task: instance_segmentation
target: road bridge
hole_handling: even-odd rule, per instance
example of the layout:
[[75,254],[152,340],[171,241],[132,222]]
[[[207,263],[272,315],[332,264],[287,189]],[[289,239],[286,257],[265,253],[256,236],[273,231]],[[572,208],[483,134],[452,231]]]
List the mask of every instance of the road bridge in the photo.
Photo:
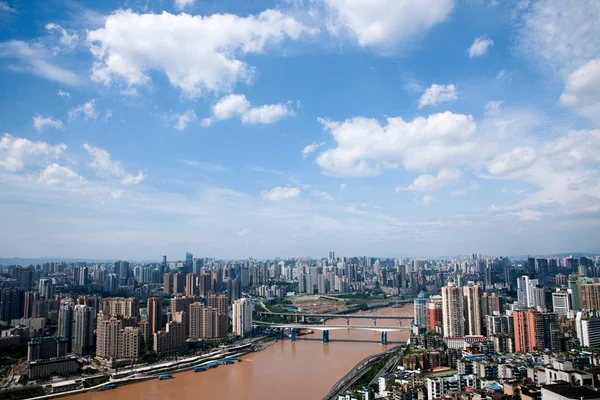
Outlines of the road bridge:
[[307,318],[330,319],[331,318],[354,319],[384,320],[412,320],[415,318],[411,316],[394,316],[388,315],[366,314],[357,315],[355,314],[330,314],[294,313],[261,312],[258,312],[259,315],[272,316],[280,316],[286,318],[293,318],[297,319],[301,318],[304,320]]
[[298,330],[306,329],[322,331],[322,340],[325,344],[329,342],[329,331],[334,330],[361,330],[381,332],[381,343],[385,345],[387,342],[387,336],[388,332],[412,330],[410,326],[389,327],[383,326],[351,325],[320,325],[298,324],[290,324],[262,323],[255,320],[254,325],[256,327],[261,327],[271,329],[275,334],[275,330],[279,330],[280,339],[285,339],[285,330],[289,330],[289,336],[292,341],[296,341],[296,334]]

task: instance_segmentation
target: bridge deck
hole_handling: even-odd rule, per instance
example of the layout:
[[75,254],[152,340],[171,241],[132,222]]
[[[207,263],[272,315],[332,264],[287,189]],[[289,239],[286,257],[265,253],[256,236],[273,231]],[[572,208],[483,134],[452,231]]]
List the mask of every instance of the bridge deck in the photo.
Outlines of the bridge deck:
[[282,313],[262,312],[258,312],[259,315],[267,315],[289,317],[295,317],[318,318],[330,318],[353,319],[369,319],[373,320],[377,319],[386,320],[412,320],[415,318],[411,316],[398,316],[382,315],[372,314],[368,315],[344,314],[319,314],[297,313]]

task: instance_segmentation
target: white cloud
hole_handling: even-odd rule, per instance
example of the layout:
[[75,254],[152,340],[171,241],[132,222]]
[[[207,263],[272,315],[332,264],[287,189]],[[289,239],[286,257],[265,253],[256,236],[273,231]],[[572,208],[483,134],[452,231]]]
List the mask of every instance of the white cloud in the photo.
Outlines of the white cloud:
[[431,195],[426,195],[422,197],[421,203],[426,206],[431,204],[437,201],[437,199],[435,196]]
[[503,101],[489,101],[484,107],[484,111],[485,115],[491,116],[495,116],[500,114],[501,112],[501,107],[503,103]]
[[591,60],[600,58],[600,7],[594,2],[588,2],[584,5],[577,2],[560,0],[538,0],[527,6],[522,14],[522,22],[517,39],[518,50],[524,56],[536,62],[542,69],[565,77],[577,68]]
[[79,37],[76,33],[70,34],[61,26],[57,24],[53,23],[49,23],[45,25],[46,30],[51,32],[55,31],[59,33],[59,44],[64,47],[68,49],[73,49],[77,44]]
[[345,183],[341,183],[340,186],[340,190],[345,190],[347,188],[347,184]]
[[456,88],[454,84],[442,85],[432,84],[432,86],[426,89],[422,95],[419,101],[419,108],[429,105],[437,105],[443,102],[453,101],[457,99]]
[[300,189],[296,187],[283,187],[279,186],[270,190],[266,190],[261,193],[262,198],[266,200],[275,201],[294,198],[298,197],[301,193]]
[[124,194],[123,190],[118,190],[111,192],[111,194],[110,194],[113,199],[118,199],[122,198],[123,194]]
[[567,134],[554,142],[548,143],[542,147],[542,151],[547,154],[560,161],[563,166],[567,167],[571,167],[575,165],[586,165],[600,163],[600,130],[582,130],[578,131],[571,131]]
[[600,124],[600,58],[587,63],[570,74],[567,80],[564,91],[560,97],[561,104],[565,106],[574,108],[581,112],[581,114],[599,122]]
[[95,120],[98,118],[99,114],[95,107],[95,99],[91,99],[90,101],[68,111],[69,121],[77,118],[81,115],[83,115],[85,121],[92,119]]
[[505,70],[503,69],[499,71],[496,77],[497,80],[499,81],[505,78],[506,74]]
[[52,56],[43,46],[37,43],[30,44],[23,41],[14,40],[0,43],[0,58],[10,59],[19,61],[19,64],[12,67],[18,71],[26,72],[34,74],[46,79],[69,85],[75,85],[79,83],[79,79],[76,74],[51,62],[50,60]]
[[317,143],[319,142],[313,142],[312,144],[308,145],[303,148],[302,153],[303,157],[305,157],[310,154],[317,150],[317,149],[325,144],[325,142]]
[[229,169],[228,168],[221,165],[208,162],[204,162],[196,160],[189,160],[185,159],[181,161],[183,162],[183,163],[190,166],[199,168],[207,171],[218,172],[228,171]]
[[411,38],[418,34],[428,30],[447,19],[454,5],[453,0],[379,0],[367,1],[345,0],[325,0],[328,17],[327,29],[334,34],[340,34],[340,27],[350,32],[355,37],[361,46],[380,46],[389,47]]
[[107,109],[106,111],[103,119],[106,121],[107,121],[112,118],[113,114],[113,111],[111,109]]
[[466,195],[467,194],[467,190],[463,189],[459,189],[451,192],[451,196],[453,197],[457,197]]
[[4,15],[13,14],[17,13],[17,10],[11,7],[10,7],[8,3],[4,1],[0,1],[0,17],[2,17]]
[[327,201],[333,200],[333,197],[328,193],[323,191],[313,190],[312,192],[312,196],[318,198],[322,200]]
[[426,118],[418,117],[408,122],[399,117],[387,119],[383,126],[378,120],[361,117],[357,117],[341,122],[337,122],[320,119],[326,130],[332,134],[337,146],[321,153],[316,160],[318,165],[328,174],[342,176],[367,176],[379,174],[386,168],[396,168],[400,162],[405,168],[412,170],[420,170],[441,167],[454,167],[467,162],[467,156],[477,148],[475,140],[476,125],[471,116],[446,112],[437,114],[433,114]]
[[47,186],[60,187],[74,190],[81,188],[86,185],[86,180],[75,172],[68,168],[55,163],[52,163],[45,168],[40,174],[37,181],[41,185]]
[[528,147],[518,147],[493,159],[488,165],[488,170],[491,175],[508,175],[517,172],[521,172],[531,166],[536,161],[536,153],[535,149]]
[[34,142],[24,138],[17,138],[5,133],[0,142],[0,167],[12,172],[23,170],[28,165],[38,165],[49,159],[55,158],[61,155],[67,148],[65,144],[51,145],[41,141]]
[[197,117],[194,111],[191,108],[184,112],[185,113],[171,115],[171,120],[175,122],[174,128],[178,130],[184,130],[187,126],[190,123],[197,120]]
[[44,116],[38,115],[33,117],[33,125],[35,130],[40,132],[47,126],[55,128],[60,130],[64,129],[64,125],[62,121],[54,119],[49,116]]
[[397,187],[396,192],[405,191],[426,191],[435,190],[442,187],[459,181],[461,177],[461,173],[458,169],[450,168],[445,169],[441,169],[436,176],[427,174],[421,175],[414,180],[412,184],[406,187]]
[[233,94],[222,98],[212,107],[212,116],[202,120],[202,126],[210,126],[214,121],[225,120],[237,117],[245,124],[271,124],[276,122],[285,117],[294,115],[294,110],[287,105],[281,104],[264,105],[259,107],[252,107],[250,103],[244,95]]
[[104,27],[89,32],[87,38],[92,53],[96,60],[93,69],[93,79],[108,85],[119,80],[131,88],[150,83],[150,71],[156,71],[164,73],[172,85],[178,88],[188,97],[197,97],[208,92],[230,92],[238,81],[250,81],[255,69],[241,60],[246,55],[266,52],[270,46],[279,44],[288,38],[296,40],[311,31],[293,18],[275,10],[267,10],[257,15],[242,17],[231,14],[216,14],[208,16],[182,14],[174,15],[164,11],[160,14],[138,14],[130,10],[119,10],[106,17]]
[[195,0],[174,0],[175,7],[178,9],[182,10],[187,6],[192,6],[195,2]]
[[69,97],[71,96],[69,92],[64,91],[60,89],[57,91],[57,95],[60,97]]
[[82,146],[92,158],[92,159],[89,165],[96,173],[99,177],[106,178],[115,178],[119,180],[121,184],[126,185],[137,184],[141,182],[145,179],[144,173],[140,170],[137,175],[135,175],[126,172],[119,161],[113,160],[108,152],[100,148],[91,146],[87,143]]
[[489,48],[493,46],[494,43],[493,40],[489,39],[485,36],[481,36],[475,39],[475,40],[468,50],[470,58],[479,57],[484,55],[488,52]]

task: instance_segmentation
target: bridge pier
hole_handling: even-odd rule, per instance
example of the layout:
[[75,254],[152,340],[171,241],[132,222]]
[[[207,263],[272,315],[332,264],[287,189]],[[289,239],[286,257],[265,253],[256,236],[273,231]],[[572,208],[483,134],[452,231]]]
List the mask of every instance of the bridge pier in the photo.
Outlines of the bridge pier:
[[327,330],[323,330],[322,335],[322,339],[323,343],[328,343],[329,341],[329,331]]
[[295,328],[291,328],[290,331],[290,335],[291,341],[295,341],[296,339],[296,332]]
[[387,332],[383,331],[382,333],[381,331],[381,343],[382,345],[386,345],[388,344],[387,337]]
[[284,332],[285,328],[280,328],[279,332],[280,334],[280,340],[284,340]]

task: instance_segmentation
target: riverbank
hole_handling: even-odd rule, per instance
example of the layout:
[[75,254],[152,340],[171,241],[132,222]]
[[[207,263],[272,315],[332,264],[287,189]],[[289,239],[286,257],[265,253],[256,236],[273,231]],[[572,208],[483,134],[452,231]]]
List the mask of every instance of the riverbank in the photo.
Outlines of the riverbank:
[[[319,399],[331,389],[332,385],[345,375],[362,359],[406,343],[408,336],[408,331],[389,332],[388,341],[389,345],[382,345],[380,331],[336,329],[330,332],[330,343],[323,343],[320,332],[296,337],[296,342],[288,339],[273,341],[264,345],[263,351],[254,351],[243,356],[242,362],[197,373],[190,370],[177,373],[174,379],[163,380],[153,379],[137,384],[119,387],[114,390],[90,392],[69,397],[69,400],[129,400],[133,399],[156,400],[196,400],[200,397],[208,399],[226,398],[255,400],[264,399],[277,399],[296,400]],[[413,307],[394,308],[389,307],[378,310],[377,314],[385,315],[412,316]],[[399,323],[407,327],[411,322],[407,320],[400,321],[382,320],[376,324],[397,327]],[[373,321],[366,319],[355,319],[351,324],[372,326]],[[347,316],[340,316],[341,319],[327,321],[327,325],[343,325]]]

